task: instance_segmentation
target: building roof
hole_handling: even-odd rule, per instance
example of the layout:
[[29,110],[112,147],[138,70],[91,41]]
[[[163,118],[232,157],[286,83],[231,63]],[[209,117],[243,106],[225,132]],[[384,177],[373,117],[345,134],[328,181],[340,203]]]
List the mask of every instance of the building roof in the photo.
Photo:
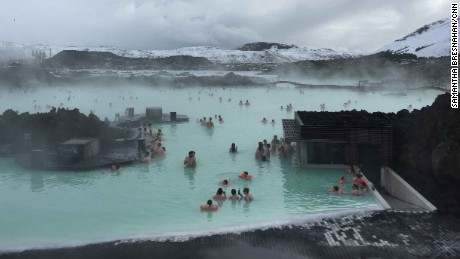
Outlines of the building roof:
[[94,138],[79,139],[75,138],[76,139],[71,139],[66,141],[62,143],[59,144],[64,145],[84,145],[90,143],[94,141],[96,141],[96,139]]
[[308,126],[319,126],[342,127],[355,127],[366,128],[387,127],[392,125],[392,121],[395,119],[395,115],[391,113],[387,114],[388,113],[377,112],[371,113],[362,110],[360,111],[353,110],[351,111],[329,112],[303,111],[297,111],[298,118],[302,121],[303,125]]

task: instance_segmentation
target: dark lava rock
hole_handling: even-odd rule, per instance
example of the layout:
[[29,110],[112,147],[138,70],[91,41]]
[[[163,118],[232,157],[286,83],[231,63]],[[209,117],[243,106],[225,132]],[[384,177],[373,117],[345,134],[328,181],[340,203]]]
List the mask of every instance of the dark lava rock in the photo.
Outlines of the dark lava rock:
[[412,185],[437,207],[441,211],[451,213],[460,217],[460,194],[459,190],[460,182],[460,110],[450,108],[450,94],[446,93],[438,96],[432,105],[412,112],[399,111],[393,124],[394,140],[393,158],[394,168],[402,177]]
[[293,45],[290,45],[277,43],[261,42],[256,42],[254,43],[248,43],[236,48],[236,50],[247,51],[261,51],[270,49],[275,46],[276,48],[281,49],[289,49],[297,46]]
[[93,114],[86,115],[82,113],[77,109],[69,110],[61,108],[53,108],[50,112],[34,114],[26,113],[19,114],[12,110],[7,110],[0,117],[0,146],[11,144],[13,147],[13,152],[20,152],[24,144],[24,134],[27,133],[31,134],[31,142],[32,148],[54,150],[58,144],[72,138],[85,138],[90,137],[99,138],[102,149],[111,145],[115,139],[123,136],[123,130],[111,127]]
[[42,65],[45,67],[58,68],[65,67],[75,69],[166,69],[175,70],[208,69],[214,69],[215,65],[207,59],[202,57],[195,57],[183,55],[160,58],[131,58],[118,56],[110,52],[83,51],[69,50],[63,50],[50,59],[44,61]]

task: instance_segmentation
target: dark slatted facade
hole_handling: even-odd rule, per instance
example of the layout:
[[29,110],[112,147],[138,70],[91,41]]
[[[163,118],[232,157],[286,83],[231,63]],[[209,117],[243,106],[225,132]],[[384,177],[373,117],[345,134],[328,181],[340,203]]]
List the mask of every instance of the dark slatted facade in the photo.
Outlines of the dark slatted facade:
[[[391,123],[379,117],[374,120],[369,120],[368,117],[374,115],[369,113],[365,119],[360,120],[359,116],[354,115],[354,117],[346,112],[329,113],[322,113],[330,117],[323,120],[322,114],[315,112],[296,112],[294,120],[283,120],[283,125],[284,137],[288,141],[297,143],[301,153],[300,158],[306,163],[308,155],[310,161],[313,153],[323,152],[329,152],[331,157],[337,152],[345,152],[345,154],[338,154],[338,156],[344,155],[344,158],[337,161],[344,161],[348,164],[359,164],[360,158],[360,148],[364,150],[364,146],[370,146],[375,147],[378,151],[381,165],[391,165],[392,137],[392,130]],[[321,125],[314,123],[314,119],[308,120],[309,115],[319,118]],[[320,159],[324,163],[334,163],[332,158]],[[316,155],[321,156],[321,154]]]

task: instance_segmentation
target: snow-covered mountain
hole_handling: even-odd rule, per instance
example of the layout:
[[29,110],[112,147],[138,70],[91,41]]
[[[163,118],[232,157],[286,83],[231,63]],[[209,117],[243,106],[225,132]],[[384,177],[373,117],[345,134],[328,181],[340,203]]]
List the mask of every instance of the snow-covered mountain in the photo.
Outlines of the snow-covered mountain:
[[135,58],[157,58],[183,55],[187,55],[195,57],[204,57],[213,62],[220,63],[279,63],[292,62],[304,60],[319,60],[341,58],[352,57],[352,55],[344,52],[337,52],[331,49],[315,49],[303,47],[294,47],[287,49],[279,49],[275,47],[261,51],[248,51],[224,49],[216,47],[201,46],[197,47],[190,47],[168,50],[129,50],[111,47],[97,47],[93,48],[77,47],[66,47],[42,45],[29,45],[14,43],[0,42],[0,61],[6,61],[14,59],[28,59],[32,58],[32,52],[38,50],[44,52],[48,59],[49,53],[53,56],[63,50],[82,50],[104,52],[111,52],[119,56]]
[[377,52],[384,51],[390,51],[396,53],[409,53],[417,55],[419,57],[433,57],[450,56],[450,20],[447,18],[423,26],[414,32],[379,49]]

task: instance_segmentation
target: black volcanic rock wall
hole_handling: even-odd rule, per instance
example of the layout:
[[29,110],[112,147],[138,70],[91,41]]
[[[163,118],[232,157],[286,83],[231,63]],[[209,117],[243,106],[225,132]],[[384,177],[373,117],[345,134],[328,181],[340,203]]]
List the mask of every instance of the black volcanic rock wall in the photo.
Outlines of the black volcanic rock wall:
[[58,108],[60,109],[53,108],[50,112],[33,114],[27,113],[19,114],[11,110],[7,110],[0,117],[0,146],[8,144],[12,144],[18,152],[23,146],[24,133],[28,133],[32,134],[32,146],[35,148],[46,148],[53,149],[58,144],[72,138],[81,138],[94,137],[99,138],[102,149],[111,145],[114,139],[122,136],[123,132],[117,129],[109,127],[106,123],[100,121],[98,117],[92,114],[87,115],[80,113],[78,109],[69,110]]
[[313,111],[305,112],[297,112],[300,117],[302,121],[305,125],[319,125],[339,127],[375,127],[390,126],[394,118],[394,113],[386,113],[378,112],[370,113],[363,110],[360,111],[354,110],[350,111],[334,112],[317,112]]
[[440,210],[460,216],[460,113],[459,109],[454,109],[450,108],[450,94],[446,93],[437,97],[432,106],[425,107],[420,110],[416,110],[410,113],[405,110],[401,111],[396,114],[396,119],[393,124],[394,132],[394,169],[418,190]]

